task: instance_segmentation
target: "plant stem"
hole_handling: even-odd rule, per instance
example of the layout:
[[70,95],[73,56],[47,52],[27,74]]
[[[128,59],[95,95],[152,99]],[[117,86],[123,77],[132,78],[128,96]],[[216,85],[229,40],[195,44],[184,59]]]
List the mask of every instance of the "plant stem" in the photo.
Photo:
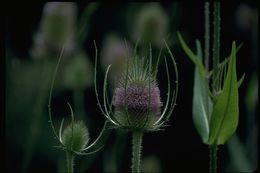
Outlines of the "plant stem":
[[74,171],[73,167],[74,165],[74,157],[73,153],[72,153],[68,151],[66,153],[67,161],[67,165],[68,173],[73,173]]
[[211,145],[209,147],[209,159],[210,161],[209,160],[210,171],[208,172],[212,173],[216,173],[217,171],[217,145],[215,144]]
[[205,20],[205,37],[204,35],[205,41],[204,39],[205,43],[204,56],[205,57],[204,61],[206,70],[208,71],[209,69],[209,57],[210,41],[210,24],[209,19],[210,21],[209,14],[209,2],[205,2],[204,10]]
[[[209,62],[210,46],[210,8],[209,10],[210,5],[209,2],[205,2],[204,10],[205,20],[205,36],[204,34],[205,42],[204,57],[204,61],[206,72],[206,73],[210,72],[209,71]],[[207,98],[206,105],[206,110],[208,117],[208,119],[210,119],[209,114],[210,116],[209,109],[209,101]],[[206,77],[206,85],[208,88],[209,84],[209,80],[208,73]],[[208,94],[207,92],[209,91],[205,90],[202,92],[205,92],[206,96]]]
[[[215,81],[215,79],[217,76],[217,67],[219,63],[220,41],[220,2],[214,2],[214,18],[213,25],[214,23],[213,45],[213,81]],[[215,86],[213,86],[213,89],[215,89]]]
[[132,173],[139,173],[140,171],[141,154],[141,150],[142,146],[141,147],[143,132],[137,131],[133,131],[132,138]]

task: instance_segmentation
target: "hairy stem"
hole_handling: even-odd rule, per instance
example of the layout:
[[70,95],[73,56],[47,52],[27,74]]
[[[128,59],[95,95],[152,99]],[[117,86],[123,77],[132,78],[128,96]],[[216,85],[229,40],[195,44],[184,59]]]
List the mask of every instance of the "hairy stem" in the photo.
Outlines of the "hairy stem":
[[210,41],[210,24],[209,19],[210,21],[209,12],[209,2],[205,2],[204,10],[205,20],[205,36],[204,34],[205,47],[204,52],[205,56],[204,54],[205,60],[204,58],[205,67],[208,72],[209,68],[209,57]]
[[[214,69],[213,76],[213,82],[217,76],[217,67],[219,63],[220,41],[220,2],[214,2],[214,23],[213,21],[214,26],[213,45],[213,71]],[[213,85],[213,89],[216,89],[215,85],[214,87]]]
[[141,153],[142,145],[141,147],[143,132],[137,131],[133,131],[132,136],[132,173],[139,173],[140,171],[141,154]]
[[67,160],[67,167],[68,173],[73,173],[74,171],[74,167],[73,169],[74,163],[74,154],[68,151],[66,154]]
[[217,145],[215,144],[211,145],[209,147],[209,165],[210,171],[208,172],[212,173],[216,173],[217,171]]

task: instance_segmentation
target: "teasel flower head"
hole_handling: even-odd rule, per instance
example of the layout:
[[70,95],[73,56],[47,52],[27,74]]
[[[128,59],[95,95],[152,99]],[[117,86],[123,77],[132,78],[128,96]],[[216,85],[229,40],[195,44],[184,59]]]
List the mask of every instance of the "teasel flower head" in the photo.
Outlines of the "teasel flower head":
[[132,36],[133,40],[138,40],[140,37],[142,42],[145,44],[151,42],[153,46],[155,46],[159,48],[163,46],[163,43],[162,38],[166,36],[169,30],[169,17],[160,4],[161,3],[153,2],[151,3],[146,3],[137,11],[135,15],[136,15],[133,19],[132,29]]
[[76,44],[75,40],[76,36],[76,29],[77,8],[76,3],[70,2],[47,2],[44,6],[41,19],[38,30],[35,34],[33,42],[34,43],[30,51],[31,56],[36,59],[52,58],[57,57],[62,47],[65,46],[64,57],[69,57],[75,49]]
[[[135,55],[131,58],[127,58],[126,66],[115,88],[111,102],[109,100],[107,90],[107,78],[111,65],[108,66],[105,75],[103,89],[103,107],[101,104],[97,90],[96,74],[97,72],[97,48],[95,42],[94,42],[96,50],[95,71],[95,88],[98,104],[102,112],[105,116],[114,126],[132,131],[150,131],[159,130],[168,120],[171,115],[176,103],[178,88],[178,73],[176,63],[172,54],[166,42],[164,41],[174,67],[175,75],[175,90],[172,92],[167,60],[165,56],[164,57],[168,84],[167,99],[165,104],[162,103],[160,93],[159,85],[156,78],[158,70],[159,61],[161,56],[162,48],[156,62],[155,68],[152,68],[152,56],[151,43],[150,46],[150,51],[149,58],[141,57],[136,54],[137,43],[135,47]],[[127,44],[125,44],[126,48]]]

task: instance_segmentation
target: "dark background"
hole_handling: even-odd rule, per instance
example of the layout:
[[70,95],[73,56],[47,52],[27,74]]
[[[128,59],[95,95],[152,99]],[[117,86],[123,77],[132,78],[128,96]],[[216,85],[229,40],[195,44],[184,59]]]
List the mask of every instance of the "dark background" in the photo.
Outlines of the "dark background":
[[[179,96],[177,100],[177,105],[168,123],[170,126],[166,127],[164,131],[145,134],[143,142],[143,157],[152,154],[157,155],[160,159],[163,172],[208,172],[208,146],[203,144],[199,136],[196,131],[192,121],[192,110],[193,78],[194,66],[184,53],[179,44],[175,44],[171,49],[176,59],[179,72]],[[247,2],[239,1],[224,1],[221,6],[221,57],[225,57],[230,54],[232,40],[236,40],[237,44],[243,42],[244,44],[237,56],[237,73],[239,78],[244,72],[246,75],[245,80],[239,90],[240,97],[239,102],[240,114],[237,132],[242,142],[245,142],[248,132],[246,128],[246,117],[245,98],[246,90],[250,77],[252,73],[258,71],[258,55],[254,57],[252,55],[253,43],[250,31],[237,28],[235,21],[235,13],[238,6],[244,4],[256,9],[256,1]],[[6,60],[11,57],[6,56],[11,54],[15,57],[27,61],[31,61],[29,51],[33,43],[33,35],[37,30],[39,24],[44,3],[18,4],[9,4],[6,11],[5,31]],[[94,38],[99,46],[107,33],[112,30],[117,32],[123,37],[128,37],[127,30],[123,17],[128,5],[124,3],[104,3],[99,6],[91,18],[89,34],[84,42],[83,48],[87,51],[92,63],[94,62],[94,51],[92,42]],[[195,51],[195,39],[200,39],[203,44],[204,26],[204,4],[191,1],[182,1],[178,3],[178,8],[179,17],[176,23],[170,20],[170,32],[174,38],[177,30],[187,34],[188,44]],[[16,144],[12,142],[12,137],[8,136],[9,126],[6,126],[6,168],[8,172],[20,172],[23,152],[22,148],[17,148]],[[35,151],[32,158],[27,171],[36,172],[46,171],[53,172],[57,169],[54,161],[50,160],[40,151]],[[92,114],[97,116],[94,119],[96,126],[93,131],[93,137],[101,129],[104,119],[101,114],[96,105],[94,91],[93,87],[84,91],[86,99],[88,103],[85,108]],[[64,100],[71,100],[71,90],[66,90],[56,95],[54,99],[53,108],[55,112],[64,112],[68,111]],[[131,140],[129,133],[128,135],[126,145],[120,168],[120,172],[127,172],[130,170]],[[218,156],[218,168],[220,172],[225,172],[227,166],[230,164],[228,151],[226,146],[220,146]],[[102,172],[102,165],[104,161],[101,156],[103,151],[102,150],[89,169],[89,172]],[[115,133],[113,129],[105,145],[109,145],[114,143]],[[79,17],[87,3],[77,3]],[[170,3],[161,3],[166,12],[170,13]],[[159,74],[159,84],[164,74]],[[254,121],[258,122],[258,115]],[[5,114],[6,118],[11,115]],[[26,135],[25,132],[19,135]]]

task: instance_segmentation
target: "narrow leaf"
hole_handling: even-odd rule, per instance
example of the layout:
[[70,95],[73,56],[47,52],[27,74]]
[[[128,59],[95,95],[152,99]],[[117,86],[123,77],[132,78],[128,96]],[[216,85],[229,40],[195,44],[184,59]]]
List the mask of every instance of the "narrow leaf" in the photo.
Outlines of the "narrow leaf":
[[[193,117],[193,121],[196,128],[203,142],[206,143],[208,139],[209,135],[209,120],[212,109],[212,102],[210,99],[206,86],[207,84],[205,78],[199,73],[199,69],[196,65],[195,70],[194,86],[193,93],[193,111],[192,109]],[[202,61],[202,54],[201,47],[199,41],[197,41],[197,57],[199,57],[199,60]]]
[[191,60],[198,68],[198,69],[202,76],[205,76],[206,74],[206,72],[202,62],[190,49],[185,42],[182,37],[180,33],[178,32],[177,31],[177,35],[180,41],[182,47],[185,52]]
[[208,144],[224,144],[232,135],[235,131],[237,127],[238,123],[239,108],[238,105],[238,88],[236,72],[236,46],[234,41],[232,45],[231,57],[229,61],[227,75],[225,80],[223,89],[221,93],[216,99],[213,110],[212,117],[210,124],[210,136],[208,142]]

